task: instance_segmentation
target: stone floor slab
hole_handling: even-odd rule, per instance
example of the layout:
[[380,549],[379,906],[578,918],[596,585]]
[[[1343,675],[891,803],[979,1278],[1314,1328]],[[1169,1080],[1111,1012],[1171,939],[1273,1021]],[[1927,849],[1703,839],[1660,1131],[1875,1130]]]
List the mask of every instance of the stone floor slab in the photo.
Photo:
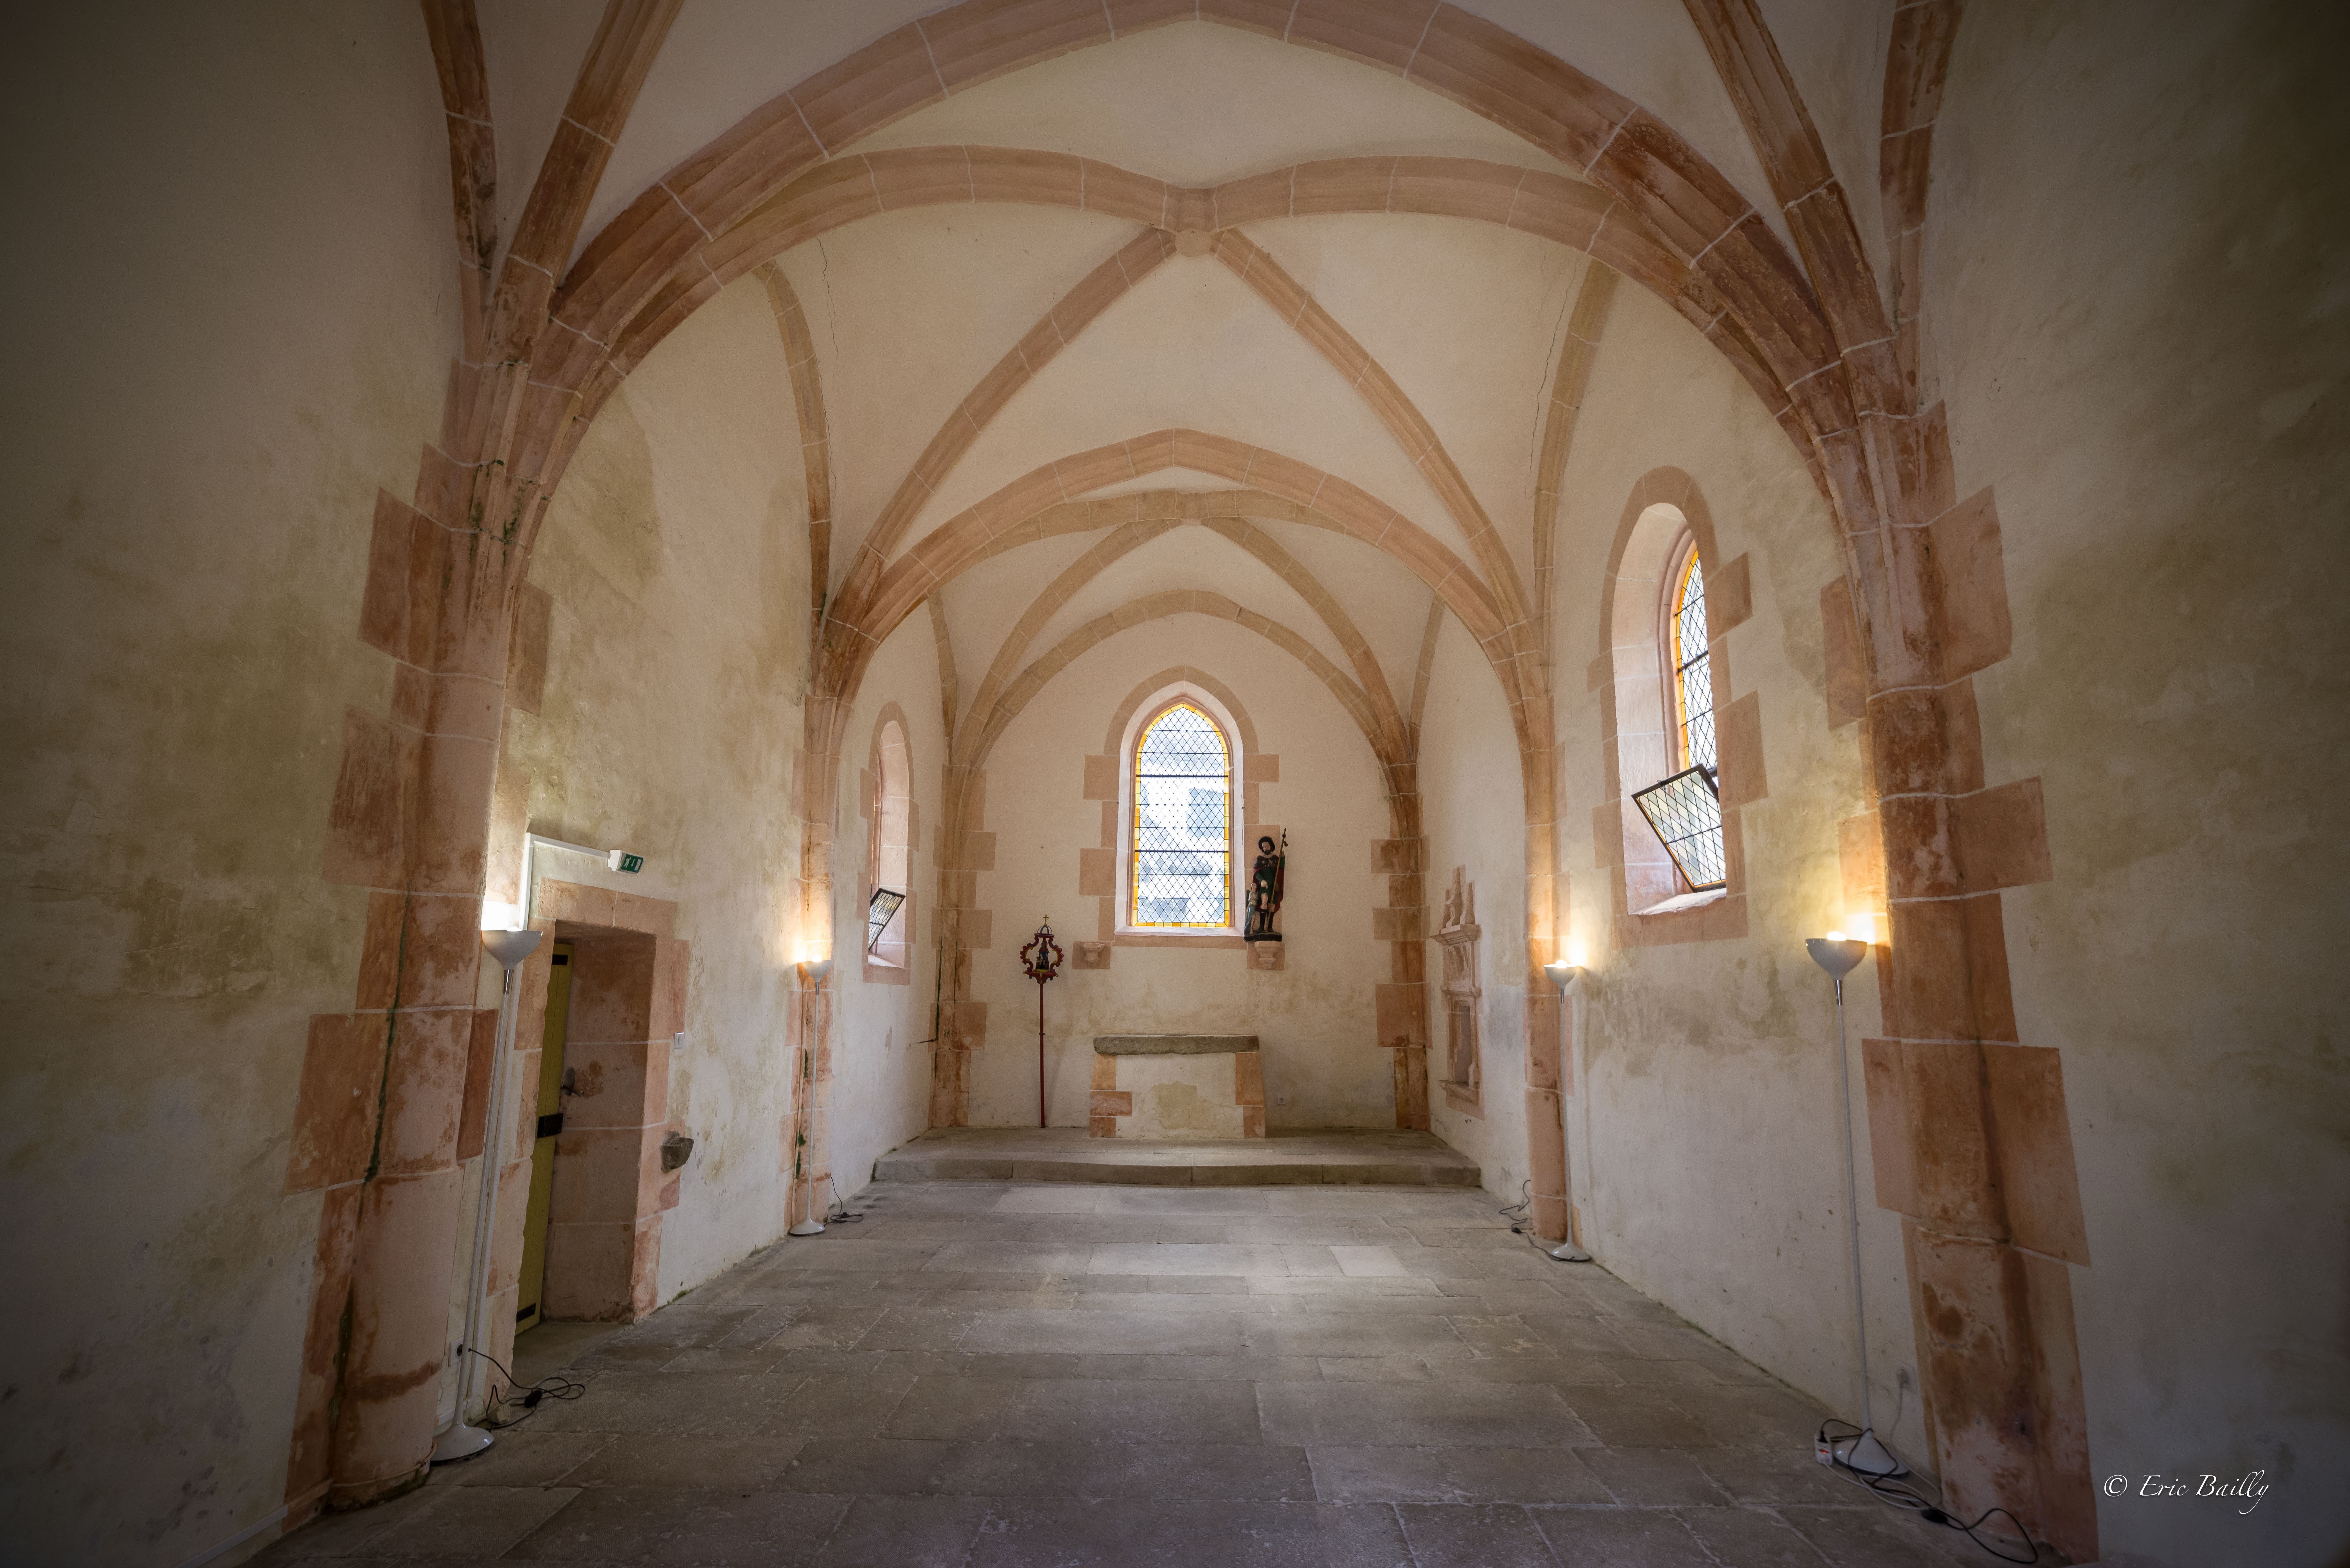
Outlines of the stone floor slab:
[[1595,1265],[1561,1265],[1510,1232],[1483,1192],[1333,1182],[1272,1186],[884,1181],[859,1195],[868,1220],[775,1245],[637,1324],[543,1325],[516,1343],[516,1366],[533,1381],[560,1372],[585,1384],[580,1398],[541,1404],[479,1459],[435,1470],[423,1489],[375,1509],[317,1521],[272,1545],[257,1561],[440,1565],[504,1562],[915,1565],[1259,1564],[1266,1568],[1696,1567],[1952,1568],[1975,1550],[1813,1465],[1808,1435],[1825,1412]]

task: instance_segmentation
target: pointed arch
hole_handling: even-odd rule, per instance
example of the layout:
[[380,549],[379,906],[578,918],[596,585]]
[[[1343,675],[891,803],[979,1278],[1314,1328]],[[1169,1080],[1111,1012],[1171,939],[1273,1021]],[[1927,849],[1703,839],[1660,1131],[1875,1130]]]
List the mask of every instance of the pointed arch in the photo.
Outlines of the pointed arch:
[[1033,600],[1003,641],[972,701],[972,718],[986,714],[1013,679],[1019,659],[1044,625],[1087,582],[1113,562],[1187,521],[1194,521],[1249,553],[1278,576],[1313,608],[1354,665],[1356,688],[1368,703],[1375,723],[1373,747],[1384,763],[1405,760],[1405,732],[1388,681],[1366,639],[1343,607],[1314,574],[1269,535],[1242,517],[1211,517],[1123,524],[1066,569]]
[[977,729],[968,767],[979,769],[1007,727],[1059,672],[1093,646],[1147,620],[1191,612],[1230,621],[1253,631],[1299,661],[1332,692],[1377,754],[1380,745],[1376,719],[1367,695],[1322,653],[1291,628],[1211,590],[1168,590],[1133,599],[1073,629],[1031,663],[998,695],[986,714],[974,711],[969,721]]

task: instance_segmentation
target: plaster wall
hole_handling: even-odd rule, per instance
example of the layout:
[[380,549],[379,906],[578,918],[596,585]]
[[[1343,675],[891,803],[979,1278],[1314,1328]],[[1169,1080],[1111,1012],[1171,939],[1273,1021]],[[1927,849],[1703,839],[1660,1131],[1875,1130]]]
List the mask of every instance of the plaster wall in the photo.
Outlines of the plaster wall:
[[356,637],[377,490],[407,496],[438,415],[459,330],[446,134],[425,31],[413,5],[61,8],[14,16],[0,97],[0,178],[14,211],[42,215],[0,258],[13,315],[0,404],[0,459],[10,479],[0,549],[12,603],[0,620],[0,705],[8,738],[0,785],[8,1033],[0,1055],[0,1180],[13,1281],[0,1340],[0,1539],[15,1561],[175,1564],[270,1517],[282,1502],[320,1197],[283,1194],[308,1015],[349,1009],[367,894],[321,881],[321,849],[348,711],[387,711],[392,664]]
[[1432,940],[1425,948],[1430,996],[1428,1068],[1431,1130],[1447,1143],[1479,1161],[1485,1188],[1515,1202],[1529,1177],[1525,1110],[1524,990],[1526,983],[1523,798],[1509,710],[1489,661],[1456,617],[1447,614],[1442,622],[1421,721],[1419,771],[1426,834],[1427,929],[1435,931],[1455,867],[1475,888],[1479,942],[1481,1103],[1473,1113],[1454,1105],[1439,1081],[1447,1071],[1441,951]]
[[1371,875],[1369,844],[1388,832],[1378,769],[1367,742],[1321,682],[1274,647],[1230,622],[1191,615],[1138,624],[1097,645],[1066,669],[1008,726],[986,763],[986,829],[995,835],[995,869],[979,874],[978,907],[993,909],[993,946],[973,954],[971,997],[988,1003],[987,1041],[971,1064],[972,1126],[1035,1126],[1036,1112],[1036,986],[1021,972],[1017,950],[1045,915],[1066,948],[1100,938],[1097,897],[1078,894],[1079,849],[1101,846],[1102,802],[1082,799],[1086,756],[1102,754],[1107,725],[1139,683],[1184,663],[1222,680],[1239,698],[1263,753],[1280,757],[1281,782],[1256,784],[1259,820],[1288,828],[1292,848],[1282,918],[1286,970],[1254,971],[1238,948],[1115,947],[1109,970],[1066,969],[1045,991],[1048,1116],[1055,1127],[1087,1126],[1096,1033],[1175,1032],[1257,1034],[1261,1036],[1267,1127],[1394,1127],[1392,1061],[1375,1043],[1374,985],[1388,978],[1387,943],[1372,940],[1370,909],[1385,902],[1384,878]]
[[2350,1532],[2350,1108],[2342,1055],[2344,898],[2350,826],[2334,779],[2350,747],[2350,625],[2340,598],[2349,575],[2350,235],[2334,192],[2350,126],[2331,66],[2350,42],[2340,15],[2291,5],[1992,4],[1967,7],[1937,136],[1925,301],[1962,498],[1992,485],[2002,525],[2014,652],[1976,678],[1989,778],[2041,777],[2054,879],[2006,895],[2008,948],[2022,1041],[2060,1049],[2093,1265],[2072,1271],[2094,1475],[2268,1475],[2272,1495],[2247,1517],[2238,1502],[2100,1498],[2099,1533],[2110,1563],[2333,1563]]
[[[536,857],[536,874],[676,901],[677,937],[691,944],[684,1049],[671,1052],[668,1114],[697,1143],[661,1232],[657,1293],[665,1301],[770,1241],[783,1230],[785,1177],[778,1149],[789,1091],[785,1034],[800,932],[790,877],[799,834],[787,785],[799,732],[808,633],[806,503],[790,384],[772,312],[757,281],[726,289],[648,358],[602,410],[554,498],[531,564],[530,582],[553,598],[544,701],[536,715],[509,707],[502,758],[503,796],[526,790],[528,828],[558,838],[643,854],[645,870],[629,876],[557,851]],[[501,841],[492,865],[518,867]],[[497,830],[517,839],[523,824],[507,816]],[[513,898],[494,876],[491,898]]]
[[[907,618],[877,651],[864,676],[843,736],[834,870],[834,1024],[829,1134],[830,1166],[841,1196],[852,1195],[868,1183],[876,1159],[922,1132],[928,1122],[938,971],[937,825],[943,820],[943,774],[947,748],[936,641],[927,611]],[[903,983],[868,980],[858,951],[864,940],[871,846],[877,818],[858,816],[859,778],[884,709],[892,705],[906,727],[915,829],[908,882],[915,924]]]
[[[1840,1411],[1857,1413],[1847,1217],[1841,1158],[1832,986],[1804,953],[1803,939],[1845,924],[1836,822],[1862,809],[1857,727],[1829,728],[1819,593],[1842,569],[1825,504],[1794,450],[1744,383],[1692,328],[1643,290],[1616,293],[1564,481],[1555,602],[1557,716],[1565,762],[1560,828],[1568,935],[1587,944],[1591,975],[1579,1007],[1575,1091],[1565,1108],[1575,1190],[1588,1248],[1609,1268],[1752,1360]],[[1724,634],[1729,685],[1715,691],[1716,710],[1752,694],[1759,705],[1766,794],[1742,808],[1745,934],[1666,945],[1621,944],[1613,914],[1616,850],[1596,840],[1593,810],[1605,797],[1601,695],[1587,670],[1610,640],[1600,629],[1603,580],[1634,484],[1650,470],[1669,464],[1690,474],[1707,502],[1717,536],[1710,571],[1746,556],[1753,613]],[[1931,1464],[1914,1387],[1913,1328],[1898,1217],[1875,1206],[1858,1043],[1881,1028],[1873,969],[1866,965],[1846,986],[1871,1384],[1880,1430],[1902,1453]],[[1489,963],[1515,969],[1523,950],[1488,938]],[[1624,714],[1618,726],[1655,729],[1661,716]],[[1617,593],[1653,596],[1653,585],[1626,581]],[[1626,776],[1627,792],[1656,780]]]

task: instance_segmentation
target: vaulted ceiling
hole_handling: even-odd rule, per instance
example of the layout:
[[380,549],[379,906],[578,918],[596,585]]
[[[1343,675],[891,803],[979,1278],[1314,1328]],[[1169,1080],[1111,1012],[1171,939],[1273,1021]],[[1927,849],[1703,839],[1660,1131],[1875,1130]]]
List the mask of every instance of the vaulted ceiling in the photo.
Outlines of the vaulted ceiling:
[[[1791,255],[1787,223],[1698,28],[1678,0],[1480,0],[1467,8],[1408,0],[1268,0],[1249,26],[1195,19],[1120,29],[1117,13],[1191,6],[1107,6],[1109,27],[1066,52],[950,81],[915,1],[691,0],[667,26],[585,208],[553,313],[620,374],[715,287],[768,293],[795,367],[829,600],[847,595],[866,638],[881,638],[926,604],[959,681],[962,728],[986,729],[989,707],[1125,618],[1190,611],[1238,618],[1315,668],[1370,735],[1405,718],[1432,597],[1445,597],[1482,640],[1538,617],[1545,489],[1557,486],[1558,392],[1589,360],[1618,271],[1666,296],[1692,337],[1725,314],[1681,234],[1660,230],[1544,144],[1405,74],[1299,43],[1316,27],[1428,35],[1452,12],[1483,18],[1579,69],[1679,135]],[[584,130],[563,117],[598,36],[594,10],[553,0],[489,0],[479,10],[502,249],[526,222],[524,196]],[[1865,246],[1882,251],[1874,202],[1877,99],[1893,0],[1778,0],[1762,8],[1847,188]],[[630,318],[598,319],[598,292],[659,209],[735,136],[781,103],[823,144],[823,161],[720,229],[697,215],[699,251]],[[852,58],[883,60],[855,90],[885,97],[903,38],[932,57],[902,110],[842,111],[860,132],[833,146],[812,86]],[[1030,35],[1066,5],[957,6],[963,24]],[[1782,415],[1792,375],[1729,343],[1762,408]]]

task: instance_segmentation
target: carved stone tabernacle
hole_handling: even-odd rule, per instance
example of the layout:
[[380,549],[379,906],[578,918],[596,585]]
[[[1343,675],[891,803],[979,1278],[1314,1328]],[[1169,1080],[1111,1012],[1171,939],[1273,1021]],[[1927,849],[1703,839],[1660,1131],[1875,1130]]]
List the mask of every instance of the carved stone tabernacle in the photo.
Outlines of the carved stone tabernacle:
[[1440,923],[1434,935],[1441,954],[1440,1003],[1445,1020],[1445,1055],[1442,1085],[1447,1100],[1455,1107],[1482,1116],[1482,1080],[1479,1041],[1482,989],[1479,982],[1481,929],[1476,921],[1473,884],[1465,879],[1465,867],[1455,867],[1445,895]]

